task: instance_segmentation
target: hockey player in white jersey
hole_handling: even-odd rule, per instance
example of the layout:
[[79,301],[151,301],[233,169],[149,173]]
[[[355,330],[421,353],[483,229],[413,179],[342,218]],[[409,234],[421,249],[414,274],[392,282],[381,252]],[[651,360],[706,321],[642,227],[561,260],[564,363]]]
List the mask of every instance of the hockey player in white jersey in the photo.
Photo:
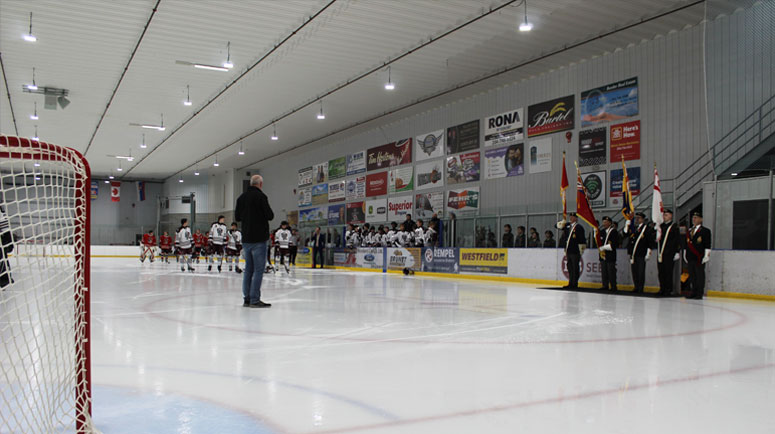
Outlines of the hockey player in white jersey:
[[215,223],[211,227],[209,234],[209,241],[211,254],[209,260],[208,271],[212,271],[212,265],[217,257],[219,262],[217,268],[219,272],[221,272],[225,251],[225,247],[228,240],[228,231],[224,222],[225,218],[223,215],[220,215]]
[[428,228],[425,233],[424,238],[424,245],[430,247],[436,247],[437,237],[436,224],[432,221],[431,221]]
[[279,248],[280,264],[284,266],[286,273],[289,274],[290,272],[288,263],[290,254],[290,243],[292,236],[292,232],[291,232],[287,221],[283,221],[280,228],[275,232],[275,238],[276,248]]
[[416,222],[416,228],[414,231],[414,245],[417,247],[423,247],[425,238],[425,229],[423,226],[423,222],[420,218]]
[[242,235],[238,228],[237,222],[233,222],[228,233],[228,239],[225,252],[227,261],[229,265],[229,271],[232,271],[232,262],[234,262],[234,269],[238,274],[243,272],[239,266],[240,260],[240,252],[242,248]]
[[360,246],[361,240],[361,236],[360,231],[358,227],[354,227],[352,231],[351,230],[350,235],[347,241],[347,247],[350,248],[356,248]]
[[181,271],[185,272],[186,270],[183,264],[187,265],[189,271],[193,273],[194,269],[191,264],[191,257],[193,250],[193,237],[190,228],[189,229],[187,219],[183,218],[181,221],[181,227],[177,229],[175,240],[175,245],[181,264]]
[[405,226],[403,223],[399,226],[399,230],[394,236],[394,247],[409,247],[411,243],[411,234],[405,230]]

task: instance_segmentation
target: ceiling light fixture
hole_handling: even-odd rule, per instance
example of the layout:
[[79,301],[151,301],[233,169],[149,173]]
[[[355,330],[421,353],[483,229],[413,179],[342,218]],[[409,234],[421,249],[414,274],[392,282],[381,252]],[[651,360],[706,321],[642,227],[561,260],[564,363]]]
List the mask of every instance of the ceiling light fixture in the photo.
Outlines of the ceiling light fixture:
[[321,98],[320,103],[320,110],[318,114],[317,115],[317,119],[319,120],[323,120],[326,118],[324,113],[323,110],[323,102]]
[[163,114],[161,114],[161,124],[159,125],[143,124],[131,123],[128,125],[133,126],[139,126],[143,128],[150,129],[154,129],[159,131],[163,131],[167,130],[163,123]]
[[119,166],[118,164],[117,170],[118,172],[122,172],[123,171],[120,160],[119,162]]
[[523,0],[524,4],[524,20],[519,26],[519,31],[524,32],[528,32],[532,30],[533,26],[532,24],[528,22],[527,11],[527,0]]
[[181,183],[183,183],[184,182],[182,176],[180,177],[178,182]]
[[229,69],[224,67],[215,66],[202,64],[193,64],[194,67],[200,69],[212,70],[217,71],[229,71]]
[[32,84],[27,84],[26,87],[27,89],[32,90],[38,90],[38,86],[36,85],[35,74],[35,69],[33,66],[32,79]]
[[227,41],[227,58],[225,62],[223,63],[223,67],[229,69],[233,68],[234,65],[233,64],[230,59],[230,41]]
[[34,167],[40,167],[40,163],[39,162],[35,162],[34,165]]
[[29,27],[29,33],[23,35],[23,39],[26,41],[31,42],[36,42],[37,40],[36,36],[32,34],[32,12],[30,12]]
[[190,99],[190,87],[191,86],[187,85],[187,99],[182,103],[186,106],[191,106],[192,104],[191,100]]
[[[105,180],[104,183],[108,184],[111,182],[109,180]],[[112,176],[109,178],[112,179]]]
[[213,164],[214,167],[218,167],[219,165],[217,155],[216,153],[215,158],[215,162]]
[[109,179],[112,180],[114,179],[114,177],[111,173],[111,175],[109,175]]
[[385,89],[387,90],[391,90],[391,91],[395,89],[395,85],[392,81],[391,76],[391,68],[392,67],[388,66],[388,81],[384,86]]
[[140,145],[141,150],[142,149],[146,149],[147,147],[146,143],[145,142],[145,134],[142,134],[142,141]]
[[195,166],[194,176],[195,174],[195,176],[199,176],[200,174],[200,172],[198,170],[198,166]]
[[273,141],[276,141],[280,138],[277,136],[276,129],[276,124],[273,124],[273,133],[271,137],[269,138]]
[[30,117],[31,120],[38,120],[39,118],[38,114],[37,113],[37,102],[34,102],[34,112]]
[[737,172],[733,172],[732,174],[731,172],[731,176],[736,176],[739,174]]
[[34,141],[39,141],[38,131],[38,127],[39,126],[35,125],[35,135],[30,139]]
[[238,155],[243,156],[241,155],[245,155],[245,153],[243,149],[243,143],[244,142],[240,141],[240,148],[238,152]]

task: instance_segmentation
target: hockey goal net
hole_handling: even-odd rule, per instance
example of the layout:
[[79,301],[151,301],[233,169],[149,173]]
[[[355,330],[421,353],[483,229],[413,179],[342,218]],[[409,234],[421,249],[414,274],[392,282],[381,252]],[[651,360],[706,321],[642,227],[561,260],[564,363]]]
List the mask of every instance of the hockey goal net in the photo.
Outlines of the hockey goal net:
[[0,334],[2,338],[0,353],[0,433],[13,432],[28,433],[92,432],[91,410],[89,322],[89,239],[90,171],[86,160],[76,151],[42,142],[0,135],[0,287]]

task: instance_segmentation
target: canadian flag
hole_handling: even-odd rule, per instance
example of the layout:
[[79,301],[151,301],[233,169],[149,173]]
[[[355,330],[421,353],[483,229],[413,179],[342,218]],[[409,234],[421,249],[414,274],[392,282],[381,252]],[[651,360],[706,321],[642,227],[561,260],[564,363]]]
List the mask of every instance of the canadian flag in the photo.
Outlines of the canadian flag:
[[111,184],[111,198],[113,202],[119,202],[120,200],[120,190],[121,182],[117,181],[112,181]]

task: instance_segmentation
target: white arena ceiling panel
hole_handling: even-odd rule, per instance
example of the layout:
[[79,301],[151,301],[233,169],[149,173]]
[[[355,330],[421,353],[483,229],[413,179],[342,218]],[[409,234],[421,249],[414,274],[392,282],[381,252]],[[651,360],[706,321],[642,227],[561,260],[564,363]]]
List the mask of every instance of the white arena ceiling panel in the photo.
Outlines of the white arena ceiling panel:
[[[356,124],[363,124],[344,133],[349,134],[559,67],[698,23],[703,18],[706,4],[696,5],[544,59],[540,56],[693,2],[674,0],[528,0],[528,13],[535,30],[527,34],[516,31],[524,10],[519,1],[465,27],[395,62],[390,69],[398,90],[385,92],[386,71],[380,65],[455,27],[505,3],[501,1],[362,1],[338,0],[176,132],[172,133],[275,45],[327,5],[329,1],[285,1],[197,2],[162,0],[87,154],[96,175],[105,175],[116,167],[116,160],[105,155],[132,153],[142,158],[164,141],[147,159],[137,158],[128,172],[131,178],[167,178],[212,154],[216,150],[232,145],[218,154],[222,169],[241,167]],[[157,1],[107,3],[87,0],[72,2],[16,2],[0,0],[0,44],[21,135],[31,135],[34,122],[29,120],[32,98],[20,91],[35,64],[40,76],[70,90],[73,103],[65,110],[46,112],[39,122],[41,139],[85,149]],[[236,157],[237,139],[377,67],[377,72],[324,98],[325,122],[316,121],[317,103],[278,122],[279,142],[270,142],[271,126],[244,140],[248,156]],[[364,121],[523,62],[523,67],[371,122]],[[226,57],[226,41],[231,41],[231,57],[236,67],[228,72],[203,71],[174,63],[179,60],[220,65]],[[751,2],[714,0],[707,4],[708,14],[728,13]],[[30,9],[34,12],[33,31],[40,39],[35,45],[22,41]],[[159,132],[128,126],[132,122],[158,124],[162,112],[167,131]],[[14,134],[6,102],[0,115],[0,131]],[[192,106],[185,107],[186,85],[190,85]],[[146,135],[147,151],[138,148],[143,131]],[[202,168],[212,165],[212,156],[201,163]],[[339,134],[321,142],[321,146],[330,144]]]

